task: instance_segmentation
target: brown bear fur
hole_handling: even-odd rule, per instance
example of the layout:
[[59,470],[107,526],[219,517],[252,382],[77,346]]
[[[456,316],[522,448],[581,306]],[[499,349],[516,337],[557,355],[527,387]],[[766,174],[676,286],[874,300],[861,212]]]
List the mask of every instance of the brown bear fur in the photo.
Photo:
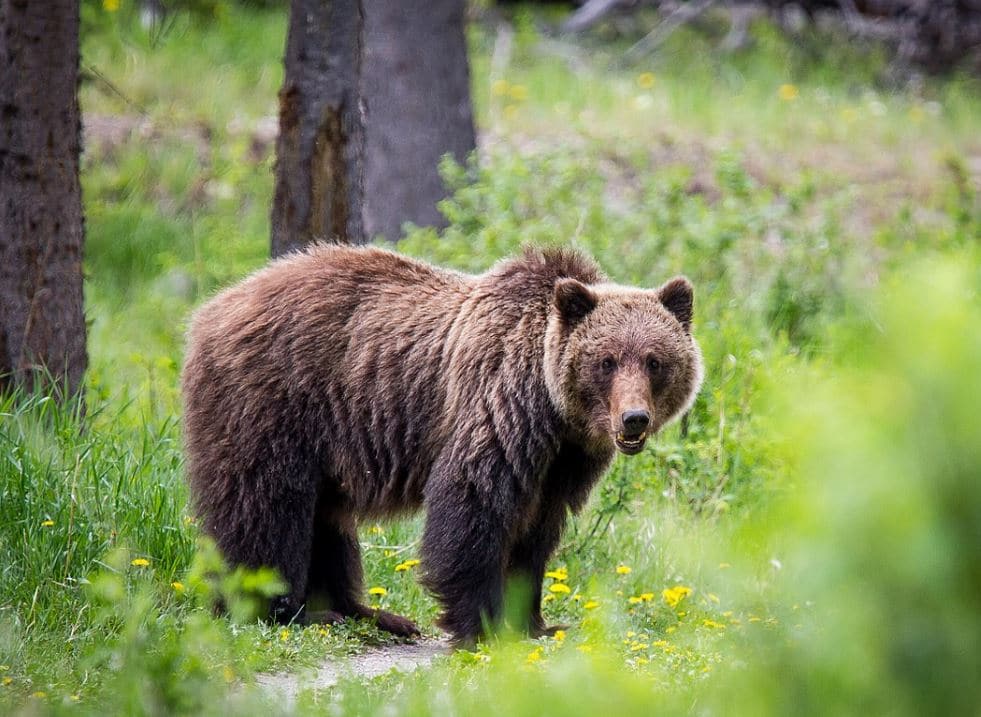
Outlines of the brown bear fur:
[[578,510],[616,452],[637,453],[648,436],[691,405],[703,375],[699,350],[690,333],[693,289],[680,277],[653,291],[609,285],[591,260],[568,250],[529,250],[477,277],[448,271],[380,249],[321,245],[276,261],[208,302],[193,317],[183,375],[184,432],[192,497],[202,525],[233,564],[276,567],[291,589],[273,605],[274,619],[301,619],[310,594],[327,596],[333,610],[321,619],[373,615],[383,629],[406,635],[417,630],[407,619],[365,608],[356,524],[426,508],[427,519],[422,540],[423,580],[443,605],[442,626],[461,642],[480,636],[483,622],[499,617],[505,580],[522,575],[534,588],[526,625],[536,635],[546,630],[539,611],[544,566],[558,543],[568,510]]

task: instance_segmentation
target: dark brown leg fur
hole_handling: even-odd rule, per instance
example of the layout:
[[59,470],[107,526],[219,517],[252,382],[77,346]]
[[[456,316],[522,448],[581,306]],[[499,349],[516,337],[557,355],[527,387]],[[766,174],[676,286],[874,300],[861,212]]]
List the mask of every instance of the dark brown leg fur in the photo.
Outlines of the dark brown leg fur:
[[312,557],[309,568],[308,594],[324,593],[330,602],[331,610],[306,616],[308,622],[338,623],[348,617],[372,619],[380,629],[404,637],[418,636],[420,632],[414,623],[407,618],[382,610],[373,610],[360,601],[363,588],[363,578],[360,551],[355,522],[348,512],[336,509],[339,497],[333,495],[321,497],[313,538]]
[[541,612],[542,587],[547,563],[558,544],[565,520],[566,503],[557,501],[544,501],[538,517],[529,530],[511,549],[507,578],[525,581],[529,589],[529,603],[527,609],[527,622],[522,627],[533,637],[553,634],[556,629],[564,629],[564,626],[546,626]]

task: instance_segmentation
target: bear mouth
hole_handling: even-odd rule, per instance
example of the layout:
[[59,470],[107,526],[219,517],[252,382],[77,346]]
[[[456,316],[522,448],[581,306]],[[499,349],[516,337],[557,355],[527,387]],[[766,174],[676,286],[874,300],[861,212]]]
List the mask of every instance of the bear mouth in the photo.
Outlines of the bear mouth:
[[643,448],[647,437],[647,433],[643,432],[637,435],[629,436],[619,431],[614,441],[619,451],[627,455],[633,455],[639,453]]

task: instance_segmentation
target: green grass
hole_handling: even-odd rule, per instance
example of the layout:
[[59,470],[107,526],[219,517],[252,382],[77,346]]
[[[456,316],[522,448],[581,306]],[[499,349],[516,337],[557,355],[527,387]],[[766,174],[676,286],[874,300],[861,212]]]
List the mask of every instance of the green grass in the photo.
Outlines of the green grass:
[[[648,713],[963,713],[977,705],[979,582],[976,411],[979,353],[981,92],[969,77],[929,82],[914,90],[886,89],[883,55],[814,33],[790,42],[764,23],[755,27],[753,50],[721,55],[715,33],[681,29],[655,58],[624,67],[620,57],[632,38],[587,39],[580,47],[542,39],[533,13],[521,10],[509,63],[490,68],[495,29],[476,25],[471,32],[474,97],[483,139],[480,167],[447,167],[446,232],[409,228],[400,251],[476,272],[528,242],[574,244],[591,252],[615,280],[651,287],[680,272],[696,284],[696,332],[706,357],[706,383],[684,436],[673,426],[634,459],[619,459],[567,533],[550,576],[546,617],[571,626],[562,640],[505,640],[445,658],[422,673],[345,682],[323,694],[302,695],[297,712],[441,714]],[[178,15],[168,33],[152,39],[137,27],[127,5],[114,14],[86,2],[82,62],[111,81],[87,80],[80,90],[88,127],[82,177],[87,220],[86,305],[91,327],[86,416],[37,397],[0,400],[0,711],[183,714],[283,712],[249,687],[255,671],[298,668],[388,640],[367,624],[286,629],[213,617],[207,605],[216,592],[241,601],[272,587],[268,577],[222,574],[208,548],[200,549],[181,469],[178,378],[186,317],[209,294],[263,264],[268,253],[272,150],[263,127],[276,113],[285,25],[283,12],[223,4],[209,24]],[[418,556],[419,518],[361,529],[367,586],[386,588],[378,604],[413,617],[431,635],[437,606],[400,564]]]

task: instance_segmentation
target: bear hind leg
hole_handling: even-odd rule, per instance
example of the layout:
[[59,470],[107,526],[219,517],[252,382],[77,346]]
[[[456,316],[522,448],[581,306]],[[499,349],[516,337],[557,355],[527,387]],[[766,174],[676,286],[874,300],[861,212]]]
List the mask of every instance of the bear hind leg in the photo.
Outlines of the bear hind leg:
[[312,554],[308,578],[308,592],[326,595],[331,607],[325,611],[307,614],[308,622],[336,623],[348,618],[366,618],[374,621],[379,629],[403,637],[418,636],[420,632],[416,625],[409,619],[383,610],[373,609],[361,602],[363,579],[360,551],[354,520],[349,517],[341,518],[322,509],[314,530]]

